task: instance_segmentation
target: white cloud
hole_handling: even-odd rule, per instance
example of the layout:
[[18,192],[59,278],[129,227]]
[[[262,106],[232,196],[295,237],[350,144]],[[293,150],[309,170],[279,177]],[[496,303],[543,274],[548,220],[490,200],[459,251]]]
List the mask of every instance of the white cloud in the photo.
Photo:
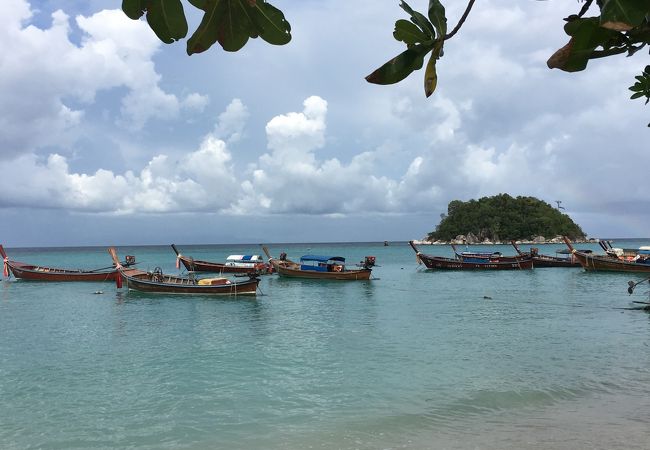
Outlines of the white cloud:
[[233,198],[237,198],[240,189],[234,175],[230,154],[224,141],[207,134],[198,149],[175,161],[164,155],[156,155],[138,174],[130,171],[120,175],[108,170],[100,169],[91,174],[72,172],[65,157],[54,153],[44,161],[33,155],[21,155],[11,162],[12,170],[4,174],[0,181],[0,206],[25,206],[41,208],[58,208],[89,212],[125,214],[141,213],[216,212],[228,208]]
[[170,119],[178,116],[181,106],[201,109],[206,100],[190,93],[182,105],[175,95],[163,91],[160,85],[160,76],[155,70],[152,58],[161,44],[144,21],[131,21],[120,10],[102,10],[88,17],[76,16],[76,23],[83,34],[80,46],[70,40],[71,27],[68,15],[59,10],[52,13],[52,22],[49,28],[41,29],[33,25],[24,25],[31,16],[28,2],[22,0],[5,0],[0,7],[0,47],[4,49],[0,56],[0,102],[3,106],[0,116],[0,158],[32,151],[41,146],[66,145],[67,137],[84,120],[84,109],[93,103],[98,92],[124,86],[127,90],[122,105],[120,122],[134,129],[141,127],[150,119]]
[[246,107],[240,99],[233,99],[224,112],[219,115],[217,124],[215,128],[215,135],[230,142],[235,142],[241,139],[246,121],[249,117],[249,113]]
[[[513,6],[512,0],[479,1],[461,31],[445,43],[445,54],[438,64],[439,90],[429,99],[423,98],[421,70],[394,86],[368,85],[362,77],[403,49],[390,37],[394,21],[406,17],[399,7],[361,0],[341,19],[341,0],[297,3],[291,17],[295,40],[285,47],[268,46],[257,40],[233,55],[218,48],[189,58],[181,54],[183,43],[163,48],[144,22],[130,21],[119,11],[100,11],[85,18],[74,11],[53,12],[51,25],[42,25],[49,11],[32,18],[27,1],[7,0],[0,5],[0,46],[10,51],[0,52],[0,155],[15,174],[0,183],[2,203],[108,212],[169,211],[225,211],[238,214],[306,214],[335,216],[361,214],[442,213],[449,201],[507,192],[513,195],[534,195],[548,201],[561,198],[573,211],[597,211],[625,200],[647,204],[647,194],[638,178],[650,161],[645,142],[648,107],[628,100],[627,88],[644,64],[638,55],[591,61],[587,72],[569,74],[545,68],[548,56],[567,41],[561,18],[578,11],[580,2],[526,2]],[[450,27],[461,16],[464,4],[447,4]],[[234,97],[213,128],[214,104]],[[177,84],[180,79],[189,86],[200,86],[206,94],[196,94]],[[426,12],[427,1],[414,0],[412,7]],[[623,175],[633,181],[624,183],[602,182]],[[189,143],[200,141],[202,146],[187,150]]]
[[188,110],[200,112],[203,112],[209,102],[209,96],[201,95],[197,93],[193,93],[188,95],[183,99],[182,103],[182,107]]

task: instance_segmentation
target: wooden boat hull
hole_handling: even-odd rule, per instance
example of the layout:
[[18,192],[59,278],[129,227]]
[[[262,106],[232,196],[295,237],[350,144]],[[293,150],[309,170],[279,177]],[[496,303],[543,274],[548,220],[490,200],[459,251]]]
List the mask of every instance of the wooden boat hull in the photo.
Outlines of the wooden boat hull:
[[254,268],[233,266],[222,263],[211,262],[191,259],[184,257],[180,257],[179,259],[187,271],[220,273],[237,273],[242,274],[254,272],[264,269],[264,267]]
[[282,265],[278,265],[275,269],[279,275],[285,277],[309,279],[336,280],[348,281],[359,280],[369,280],[372,271],[370,269],[348,270],[341,272],[324,272],[312,270],[303,270],[289,267]]
[[175,245],[173,243],[171,248],[177,253],[177,258],[187,271],[200,272],[221,273],[244,274],[253,273],[264,274],[269,272],[269,266],[264,263],[255,264],[251,267],[245,267],[201,260],[196,260],[192,258],[181,255]]
[[548,267],[581,267],[580,261],[572,257],[568,258],[538,254],[535,250],[534,254],[531,248],[531,252],[521,252],[521,251],[515,241],[510,242],[520,256],[525,257],[532,257],[535,268]]
[[650,264],[645,264],[632,261],[619,260],[612,257],[606,256],[590,255],[576,251],[574,251],[574,255],[579,262],[586,271],[599,271],[616,272],[639,273],[650,273]]
[[445,270],[528,270],[533,268],[533,262],[532,258],[521,258],[511,261],[489,261],[482,262],[434,256],[421,253],[412,241],[408,241],[415,252],[418,261],[424,264],[428,269]]
[[115,281],[118,275],[117,270],[94,272],[79,270],[77,271],[73,270],[34,266],[10,261],[6,264],[14,277],[18,279],[33,281],[73,282],[96,282]]
[[213,285],[203,285],[195,284],[195,280],[180,277],[164,276],[163,281],[155,281],[149,273],[145,273],[132,276],[122,271],[121,275],[128,289],[141,292],[161,294],[204,295],[232,296],[247,295],[256,295],[259,279],[254,278],[244,281],[233,282],[229,284]]
[[9,259],[2,245],[0,245],[0,255],[3,259],[3,271],[5,276],[9,277],[10,273],[17,279],[32,281],[74,282],[93,282],[114,281],[118,278],[118,273],[116,268],[111,267],[94,270],[81,270],[45,267],[9,260]]
[[533,259],[522,259],[511,262],[498,261],[494,262],[472,262],[449,258],[426,255],[418,252],[419,259],[428,269],[449,270],[528,270],[533,268]]
[[635,261],[619,259],[613,256],[592,255],[576,250],[572,245],[568,238],[564,236],[564,240],[569,250],[586,271],[620,272],[635,273],[650,273],[650,264],[640,263]]
[[535,268],[546,267],[556,267],[577,268],[581,267],[580,261],[563,258],[556,258],[551,256],[541,255],[533,258],[533,263]]

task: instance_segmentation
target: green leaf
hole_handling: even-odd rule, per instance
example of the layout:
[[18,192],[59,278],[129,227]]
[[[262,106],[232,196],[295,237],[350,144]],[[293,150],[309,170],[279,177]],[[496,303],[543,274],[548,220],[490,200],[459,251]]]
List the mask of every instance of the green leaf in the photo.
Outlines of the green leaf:
[[599,25],[598,18],[585,18],[572,21],[566,24],[564,28],[566,33],[571,36],[569,43],[557,51],[548,60],[547,65],[551,68],[558,68],[564,71],[573,72],[584,70],[597,47],[609,48],[611,41],[618,37],[618,32],[603,28]]
[[605,28],[617,31],[628,31],[635,27],[641,25],[650,11],[650,0],[603,0],[601,10],[600,24]]
[[143,16],[146,10],[146,4],[147,0],[123,0],[122,5],[122,9],[125,14],[131,19],[136,20]]
[[403,19],[398,19],[395,24],[395,28],[393,35],[396,40],[404,42],[409,46],[429,40],[430,36],[422,32],[418,26],[407,20]]
[[629,98],[634,99],[646,96],[646,94],[642,92],[636,92]]
[[411,21],[415,24],[420,28],[422,32],[435,39],[436,36],[434,27],[428,19],[422,14],[418,12],[413,10],[405,1],[400,2],[400,7],[406,11],[411,17]]
[[187,42],[187,54],[201,53],[218,41],[225,51],[236,51],[242,48],[248,40],[252,24],[248,15],[238,0],[207,0],[203,6],[205,13],[199,26]]
[[431,47],[418,44],[415,45],[389,61],[366,77],[367,82],[383,85],[393,84],[403,80],[415,70],[421,69],[423,62],[423,58],[431,49]]
[[187,54],[201,53],[211,47],[215,42],[219,43],[225,51],[238,51],[247,43],[248,39],[260,36],[266,41],[272,44],[281,45],[288,43],[291,39],[290,26],[281,11],[262,0],[189,0],[196,6],[205,11],[203,18],[199,26],[187,43]]
[[429,19],[433,25],[437,32],[437,37],[439,38],[444,37],[447,33],[447,21],[445,13],[445,9],[439,0],[429,0],[429,6],[428,15]]
[[147,21],[152,30],[154,31],[160,40],[168,44],[185,37],[188,31],[188,27],[182,4],[180,0],[147,0]]
[[291,41],[291,26],[281,11],[268,3],[260,1],[249,1],[247,5],[252,9],[251,14],[252,20],[256,28],[256,32],[262,39],[271,44],[276,45],[284,45]]
[[431,55],[425,71],[424,84],[425,94],[427,98],[432,95],[436,88],[438,79],[437,75],[436,64],[441,55],[444,42],[444,38],[440,38],[436,43],[431,53]]
[[183,38],[187,35],[188,27],[181,0],[123,0],[122,4],[122,8],[125,14],[130,18],[134,20],[140,19],[145,12],[147,21],[150,27],[155,33],[161,41],[168,44]]

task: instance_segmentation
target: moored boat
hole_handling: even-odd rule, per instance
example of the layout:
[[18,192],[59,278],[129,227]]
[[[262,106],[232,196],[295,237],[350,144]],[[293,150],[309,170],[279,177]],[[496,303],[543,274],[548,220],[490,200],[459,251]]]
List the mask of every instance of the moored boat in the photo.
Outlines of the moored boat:
[[[2,245],[0,245],[0,255],[3,259],[3,275],[8,278],[11,272],[16,279],[35,281],[72,282],[92,282],[115,281],[118,277],[118,271],[114,265],[96,269],[75,269],[50,267],[31,264],[10,260],[7,255]],[[132,256],[127,256],[125,261],[121,264],[125,267],[135,264],[135,258]]]
[[483,259],[469,260],[465,260],[461,258],[449,258],[424,254],[419,251],[413,241],[408,242],[415,252],[418,263],[423,263],[428,269],[451,270],[527,270],[533,268],[533,259],[524,257],[510,261]]
[[270,260],[274,264],[274,268],[280,276],[294,278],[301,278],[312,279],[349,281],[356,280],[369,280],[375,263],[375,256],[366,256],[363,262],[359,264],[360,269],[349,269],[346,265],[346,261],[344,257],[339,256],[307,255],[301,256],[299,264],[286,259],[286,253],[284,259],[276,260],[272,258]]
[[120,277],[116,280],[118,287],[122,287],[122,280],[124,280],[128,289],[142,292],[162,294],[173,294],[224,295],[232,296],[243,295],[256,295],[258,285],[260,280],[252,273],[246,281],[233,281],[225,277],[209,278],[196,278],[192,276],[186,277],[164,274],[160,268],[156,268],[152,271],[143,271],[136,268],[125,268],[119,262],[115,248],[111,247],[108,251],[116,265]]
[[459,251],[458,250],[455,244],[450,244],[453,250],[457,259],[469,262],[476,262],[480,263],[485,262],[515,262],[519,260],[531,257],[527,255],[511,255],[505,256],[500,252],[496,251],[492,252]]
[[197,272],[228,273],[245,273],[255,272],[259,274],[264,274],[269,272],[270,266],[265,263],[260,255],[230,255],[227,259],[225,263],[197,260],[188,256],[182,255],[175,245],[176,244],[170,244],[177,256],[177,268],[182,264],[188,271]]
[[567,257],[555,256],[540,254],[538,248],[532,247],[529,252],[522,252],[519,248],[515,241],[511,241],[511,243],[520,256],[528,256],[532,257],[534,266],[535,268],[546,267],[581,267],[580,263],[572,254]]
[[568,238],[564,237],[565,242],[570,251],[586,271],[599,271],[618,272],[641,273],[650,273],[650,250],[638,250],[636,256],[629,259],[624,257],[622,258],[610,253],[606,255],[599,255],[589,254],[575,249]]

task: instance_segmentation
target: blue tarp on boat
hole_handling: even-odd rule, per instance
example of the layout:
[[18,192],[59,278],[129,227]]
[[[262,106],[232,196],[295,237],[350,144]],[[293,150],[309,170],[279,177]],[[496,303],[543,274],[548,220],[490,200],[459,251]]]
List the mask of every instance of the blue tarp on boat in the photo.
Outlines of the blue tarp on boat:
[[300,262],[307,261],[313,261],[327,263],[325,262],[332,261],[345,262],[345,258],[338,256],[332,256],[312,255],[305,255],[300,258]]

